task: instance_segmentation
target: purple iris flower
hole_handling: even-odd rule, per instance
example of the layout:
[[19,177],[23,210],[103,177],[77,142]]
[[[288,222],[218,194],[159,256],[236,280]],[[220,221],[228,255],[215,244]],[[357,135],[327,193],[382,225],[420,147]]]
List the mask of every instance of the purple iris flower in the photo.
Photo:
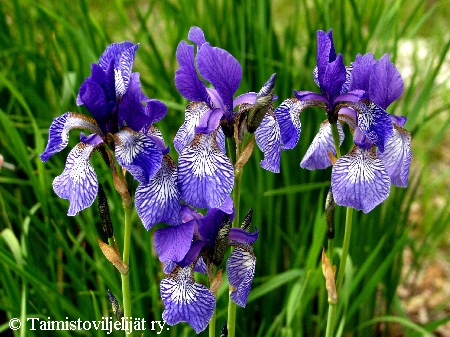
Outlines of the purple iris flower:
[[320,89],[322,94],[306,91],[294,92],[296,97],[286,100],[276,109],[275,114],[278,116],[284,148],[293,148],[299,140],[301,129],[299,113],[307,107],[318,106],[326,111],[328,119],[322,123],[317,134],[301,162],[301,167],[309,169],[324,169],[332,164],[332,157],[337,155],[332,132],[332,124],[336,124],[341,145],[344,138],[341,122],[347,123],[354,134],[355,148],[348,154],[340,158],[333,167],[332,178],[332,190],[337,204],[351,207],[368,212],[388,197],[390,182],[402,187],[406,187],[411,157],[410,136],[402,127],[407,119],[388,114],[385,110],[392,102],[399,98],[403,90],[403,82],[399,73],[387,55],[377,61],[371,56],[359,56],[352,66],[346,67],[343,62],[342,54],[336,56],[331,30],[327,33],[318,30],[317,66],[314,72],[314,78]]
[[[204,217],[192,210],[190,222],[194,224],[193,239],[189,249],[183,259],[175,264],[170,260],[166,263],[175,269],[161,281],[160,289],[165,308],[162,318],[170,325],[174,325],[180,322],[188,322],[194,329],[198,333],[204,330],[208,324],[214,312],[216,301],[214,294],[207,288],[194,280],[194,271],[204,271],[211,270],[212,265],[220,265],[224,257],[226,248],[230,246],[235,246],[226,263],[227,274],[232,291],[231,298],[236,304],[245,307],[250,290],[255,271],[256,259],[251,246],[258,236],[257,230],[253,233],[249,233],[246,228],[231,228],[231,216],[220,209],[210,209]],[[155,246],[158,240],[155,236]]]
[[[175,75],[175,84],[182,96],[191,101],[186,109],[184,122],[176,134],[174,141],[175,148],[179,154],[179,161],[178,182],[182,198],[190,205],[200,208],[213,208],[220,207],[232,190],[234,183],[234,177],[233,166],[226,154],[225,145],[225,136],[230,137],[234,135],[234,125],[239,114],[244,110],[253,107],[260,97],[257,92],[249,92],[234,98],[242,77],[242,69],[238,61],[229,52],[217,47],[213,47],[207,42],[201,29],[197,27],[192,27],[187,37],[197,45],[197,54],[194,56],[194,46],[181,41],[178,46],[176,54],[179,65]],[[261,126],[266,131],[262,136],[257,135],[257,142],[265,155],[265,161],[261,163],[264,168],[274,171],[279,170],[279,154],[280,132],[278,125],[269,116],[262,121]],[[273,90],[275,75],[264,86]],[[204,82],[199,78],[198,73],[212,86],[208,88]]]
[[68,112],[54,119],[50,127],[48,143],[40,158],[45,162],[53,155],[66,147],[69,140],[69,131],[73,129],[87,130],[91,133],[88,137],[81,133],[81,141],[69,153],[63,173],[54,179],[53,188],[58,196],[70,201],[68,215],[75,215],[92,204],[98,192],[98,179],[89,160],[93,152],[106,144],[115,151],[115,155],[119,164],[130,172],[140,183],[147,184],[160,168],[163,155],[167,152],[161,134],[152,124],[164,117],[168,108],[160,101],[148,98],[141,90],[139,74],[130,72],[138,46],[128,42],[110,44],[97,63],[92,65],[92,74],[81,85],[76,104],[85,106],[94,118],[78,113]]
[[392,125],[389,139],[381,147],[366,135],[356,122],[358,113],[369,110],[368,116],[383,113],[388,106],[400,97],[403,91],[403,81],[399,72],[390,61],[388,53],[378,60],[370,53],[363,56],[359,54],[353,63],[352,80],[349,89],[361,89],[367,93],[368,99],[358,103],[356,107],[340,109],[346,116],[347,122],[354,131],[353,138],[355,145],[349,153],[339,158],[333,166],[332,173],[332,188],[334,198],[337,204],[353,207],[366,213],[382,202],[388,197],[391,183],[400,187],[407,187],[410,164],[412,156],[411,147],[411,135],[403,127],[406,121],[406,117],[387,114]]

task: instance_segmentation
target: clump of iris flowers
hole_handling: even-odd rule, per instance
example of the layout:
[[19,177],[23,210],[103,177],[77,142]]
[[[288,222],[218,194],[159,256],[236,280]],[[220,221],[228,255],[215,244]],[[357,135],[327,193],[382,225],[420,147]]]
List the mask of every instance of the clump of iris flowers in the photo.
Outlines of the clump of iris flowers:
[[68,144],[70,130],[79,129],[90,131],[88,136],[81,132],[80,141],[69,153],[64,171],[52,181],[54,190],[59,197],[70,200],[68,215],[75,215],[92,204],[98,192],[98,180],[93,167],[90,162],[90,157],[95,150],[100,151],[114,173],[115,163],[111,152],[114,151],[117,162],[134,176],[141,183],[148,183],[160,168],[163,156],[168,152],[160,132],[152,125],[166,115],[167,108],[162,102],[147,97],[141,90],[139,74],[131,71],[135,55],[138,45],[130,42],[112,43],[101,56],[97,64],[92,64],[92,74],[81,85],[77,99],[77,105],[84,105],[92,117],[80,113],[68,112],[54,119],[50,127],[48,143],[40,158],[45,162],[54,154],[64,149]]
[[[317,134],[301,162],[301,167],[308,169],[323,169],[332,166],[331,186],[335,202],[339,205],[351,207],[368,213],[388,197],[391,183],[401,187],[407,187],[411,155],[411,136],[403,127],[406,121],[406,117],[390,115],[386,110],[388,106],[400,97],[403,91],[403,81],[396,67],[390,61],[387,53],[377,61],[372,54],[358,55],[355,61],[349,66],[345,66],[342,55],[336,55],[331,29],[328,33],[317,31],[317,66],[313,73],[315,82],[320,87],[320,93],[306,91],[294,92],[295,97],[285,100],[274,112],[280,116],[282,130],[282,142],[290,148],[294,147],[300,138],[301,126],[299,115],[305,108],[312,106],[319,107],[326,111],[327,119],[321,125]],[[354,147],[346,154],[336,159],[336,145],[340,146],[345,138],[341,123],[347,123],[353,135]]]

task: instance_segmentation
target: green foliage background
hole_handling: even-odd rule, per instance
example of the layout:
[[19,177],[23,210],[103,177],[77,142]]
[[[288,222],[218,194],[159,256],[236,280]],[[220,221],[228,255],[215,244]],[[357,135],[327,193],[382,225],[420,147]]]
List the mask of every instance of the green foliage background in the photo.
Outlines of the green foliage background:
[[[52,179],[63,170],[65,158],[71,146],[77,143],[77,132],[72,132],[70,147],[43,165],[38,156],[45,147],[51,120],[67,111],[87,112],[75,104],[78,88],[108,43],[126,40],[140,43],[133,71],[140,71],[144,91],[149,97],[163,100],[169,107],[168,115],[158,125],[169,144],[183,121],[186,102],[177,92],[173,79],[177,66],[175,51],[179,41],[186,40],[190,26],[203,28],[208,41],[231,52],[243,65],[243,79],[238,93],[257,91],[273,72],[277,73],[276,93],[281,101],[293,95],[292,90],[315,90],[312,73],[316,60],[316,31],[332,29],[337,52],[342,53],[347,64],[359,53],[372,52],[379,59],[386,51],[405,77],[405,93],[388,112],[409,117],[406,126],[413,135],[413,161],[408,190],[392,187],[389,199],[369,214],[356,213],[350,249],[350,259],[339,309],[339,333],[347,336],[364,336],[387,333],[386,325],[371,320],[400,322],[405,334],[410,336],[429,334],[450,317],[420,327],[408,319],[396,295],[397,285],[401,282],[402,252],[406,246],[412,249],[415,265],[420,268],[422,260],[448,244],[449,205],[448,132],[449,122],[449,40],[448,2],[444,0],[426,1],[419,0],[389,1],[372,0],[244,1],[207,0],[201,1],[139,1],[129,0],[101,1],[49,1],[14,0],[0,3],[0,151],[5,161],[16,165],[14,172],[3,168],[0,174],[0,332],[11,335],[8,325],[9,318],[18,317],[25,323],[27,317],[57,320],[100,320],[102,316],[112,316],[106,290],[110,289],[120,298],[120,278],[117,271],[106,261],[98,247],[97,236],[103,237],[96,207],[91,207],[75,217],[67,217],[68,202],[57,198],[51,187]],[[324,200],[330,178],[330,170],[310,172],[299,168],[299,163],[324,117],[321,112],[311,109],[302,114],[302,137],[296,149],[282,153],[281,173],[276,175],[259,168],[262,153],[256,152],[244,171],[241,204],[243,210],[254,208],[253,224],[259,228],[260,236],[254,248],[258,260],[255,279],[247,308],[238,310],[237,336],[320,336],[324,334],[327,306],[325,287],[319,263],[320,252],[325,241]],[[147,232],[134,213],[131,259],[132,316],[160,321],[163,308],[159,295],[159,282],[163,275],[152,245],[152,231]],[[114,190],[109,172],[98,155],[94,155],[92,161],[109,198],[114,228],[120,247],[123,218],[120,199]],[[224,283],[218,295],[218,329],[226,318],[227,287]],[[195,334],[186,323],[163,331],[162,336],[190,336]],[[343,210],[337,209],[336,247],[340,247],[343,235]],[[42,336],[48,333],[21,328],[14,336]],[[69,336],[75,333],[61,331],[54,335]],[[408,42],[414,47],[409,52],[404,51]],[[86,335],[105,335],[91,331]],[[156,332],[146,330],[146,336]]]

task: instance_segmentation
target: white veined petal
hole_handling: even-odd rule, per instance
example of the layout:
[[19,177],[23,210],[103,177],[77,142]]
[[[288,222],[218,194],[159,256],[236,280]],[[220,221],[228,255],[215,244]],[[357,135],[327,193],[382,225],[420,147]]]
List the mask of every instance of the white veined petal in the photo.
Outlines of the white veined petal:
[[[332,131],[332,125],[327,120],[321,123],[318,133],[313,140],[300,164],[301,167],[311,170],[318,169],[324,169],[332,165],[329,155],[329,150],[336,157],[336,150],[333,138]],[[339,122],[337,122],[338,129],[340,141],[340,145],[342,144],[344,137],[344,133],[342,128]]]
[[126,169],[133,175],[135,179],[142,183],[149,183],[150,179],[154,176],[161,166],[162,152],[158,145],[149,137],[142,133],[136,132],[128,128],[124,128],[114,135],[115,145],[115,152],[118,163]]
[[173,225],[177,225],[181,223],[180,212],[181,205],[180,200],[180,194],[177,183],[177,169],[175,163],[167,154],[161,162],[161,166],[157,173],[150,180],[149,184],[140,183],[136,190],[135,201],[136,210],[144,225],[147,230],[151,229],[156,223],[162,222]]
[[181,191],[182,199],[194,207],[201,208],[216,208],[222,205],[231,192],[234,184],[234,172],[233,167],[229,159],[218,147],[215,138],[215,133],[210,134],[198,134],[192,142],[184,149],[179,158],[178,172],[179,182],[179,187]]
[[367,150],[359,148],[355,146],[348,154],[339,158],[333,167],[332,174],[332,182],[331,184],[335,201],[338,205],[352,207],[358,210],[363,210],[366,214],[387,198],[390,190],[390,178],[382,162],[371,149]]
[[301,131],[301,124],[299,116],[302,110],[311,105],[306,102],[302,102],[296,98],[289,98],[282,102],[277,108],[274,112],[278,122],[280,129],[280,133],[282,145],[283,150],[289,149],[293,149],[296,145],[300,137]]
[[185,115],[185,120],[183,124],[180,128],[175,136],[174,141],[174,146],[178,153],[180,154],[187,145],[194,139],[195,135],[195,127],[198,126],[200,120],[206,112],[210,109],[206,103],[200,102],[190,102],[186,108]]
[[260,163],[261,167],[274,173],[279,173],[280,169],[281,136],[280,132],[280,128],[274,116],[270,114],[266,114],[262,121],[260,125],[256,130],[255,135],[256,142],[258,146],[264,154],[264,159]]
[[69,139],[69,131],[73,129],[84,129],[103,137],[102,132],[94,119],[78,113],[67,112],[67,113],[55,118],[50,126],[48,142],[45,151],[40,156],[41,160],[45,162],[54,154],[61,151],[67,146]]
[[393,184],[400,187],[407,187],[409,178],[409,170],[412,156],[411,145],[411,135],[404,129],[395,125],[394,126],[394,133],[385,146],[384,152],[377,150],[377,155],[383,163],[390,177]]
[[160,286],[161,297],[164,303],[165,309],[162,315],[165,322],[172,326],[180,322],[188,322],[197,333],[204,331],[213,315],[216,302],[215,297],[209,289],[199,283],[195,283],[193,276],[193,266],[190,265],[183,268],[176,268],[174,272],[161,281]]
[[70,152],[67,159],[65,168],[61,175],[57,176],[53,182],[53,186],[55,193],[61,198],[70,200],[70,206],[68,211],[68,215],[71,216],[78,214],[78,212],[92,205],[98,192],[98,181],[94,169],[90,163],[90,157],[96,146],[80,142]]
[[245,307],[248,296],[251,289],[253,279],[255,272],[256,258],[250,245],[243,245],[241,246],[237,246],[230,255],[227,261],[226,267],[229,283],[235,290],[230,295],[231,299],[237,304],[242,307]]
[[384,147],[387,142],[393,133],[393,124],[387,112],[371,101],[360,101],[353,105],[356,109],[358,113],[357,116],[357,125],[365,135],[367,137],[382,151],[384,151]]

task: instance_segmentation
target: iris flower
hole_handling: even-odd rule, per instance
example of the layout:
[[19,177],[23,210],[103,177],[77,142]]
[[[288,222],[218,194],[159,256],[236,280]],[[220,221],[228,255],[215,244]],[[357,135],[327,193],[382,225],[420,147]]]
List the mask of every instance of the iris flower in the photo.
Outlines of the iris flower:
[[314,78],[320,89],[321,94],[307,91],[294,92],[295,97],[284,101],[276,110],[282,132],[282,140],[286,148],[293,148],[299,140],[301,129],[299,113],[307,107],[316,106],[325,110],[328,118],[321,125],[317,134],[301,162],[301,167],[309,169],[324,169],[332,164],[332,158],[337,155],[332,132],[332,124],[336,124],[341,145],[344,138],[341,122],[347,123],[354,135],[355,147],[347,154],[337,160],[332,169],[332,188],[334,197],[337,204],[356,208],[367,213],[387,198],[391,183],[404,188],[407,184],[411,157],[410,136],[402,127],[407,119],[388,114],[385,109],[394,101],[399,98],[403,90],[403,82],[399,73],[386,54],[377,62],[371,54],[364,56],[359,55],[352,66],[345,67],[341,53],[336,56],[331,30],[327,33],[318,30],[317,66],[314,71]]
[[[251,215],[246,217],[245,228],[231,228],[231,216],[220,209],[210,209],[205,216],[201,215],[191,210],[192,217],[191,221],[194,226],[194,237],[189,250],[183,259],[174,265],[171,261],[166,261],[175,269],[161,281],[160,288],[161,294],[165,307],[162,318],[170,325],[174,325],[180,322],[188,322],[194,329],[198,333],[204,330],[208,324],[214,312],[216,300],[211,290],[195,281],[194,276],[194,271],[201,270],[206,271],[211,269],[212,265],[221,265],[227,246],[235,246],[226,263],[226,267],[230,285],[234,291],[230,295],[232,300],[244,308],[250,291],[255,269],[256,259],[251,244],[258,238],[258,232],[250,233],[247,230],[251,220]],[[206,268],[202,263],[206,262]]]
[[[176,54],[179,65],[175,75],[175,84],[181,95],[190,101],[186,109],[184,122],[176,134],[174,141],[175,148],[179,154],[178,182],[182,198],[190,205],[200,208],[215,208],[220,207],[232,190],[234,183],[233,166],[226,155],[225,146],[225,136],[230,137],[234,135],[234,128],[239,119],[240,114],[254,107],[258,100],[264,99],[255,92],[249,92],[234,98],[242,77],[242,69],[238,61],[229,52],[217,47],[213,47],[206,41],[202,29],[192,26],[187,37],[197,45],[197,53],[194,58],[194,46],[183,41],[179,43]],[[261,128],[265,128],[265,132],[257,138],[257,143],[263,151],[266,157],[262,167],[274,171],[279,170],[279,155],[280,131],[277,123],[267,117],[261,124]],[[273,92],[275,76],[272,76],[262,89],[262,93]],[[212,86],[208,88],[203,81],[199,78],[198,73]]]
[[138,45],[127,42],[111,44],[101,56],[97,65],[92,63],[92,74],[81,85],[77,99],[77,105],[84,105],[93,117],[73,112],[68,112],[54,119],[50,127],[48,143],[40,158],[45,162],[53,155],[66,147],[69,140],[69,131],[73,129],[88,130],[91,134],[87,136],[81,133],[80,142],[69,152],[64,171],[53,180],[53,188],[58,196],[70,201],[68,215],[75,215],[92,204],[98,192],[98,179],[89,160],[94,150],[106,149],[105,145],[114,150],[118,163],[132,174],[140,183],[148,183],[160,168],[163,154],[167,153],[161,134],[152,124],[164,117],[168,108],[160,101],[148,98],[141,90],[139,74],[130,72]]

